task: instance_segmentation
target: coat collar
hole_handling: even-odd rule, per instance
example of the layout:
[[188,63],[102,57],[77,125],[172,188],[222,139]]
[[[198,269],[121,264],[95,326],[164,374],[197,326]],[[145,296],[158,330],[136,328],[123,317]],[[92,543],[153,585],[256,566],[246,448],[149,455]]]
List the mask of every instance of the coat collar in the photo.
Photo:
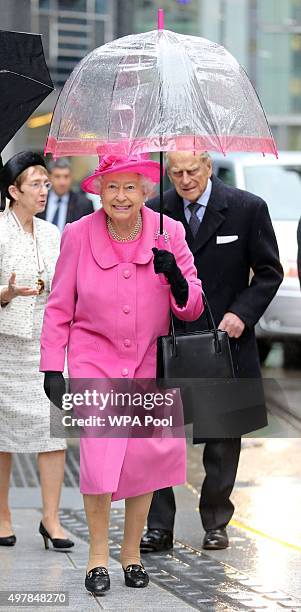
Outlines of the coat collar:
[[[90,216],[89,235],[91,248],[94,258],[100,267],[107,268],[123,263],[123,259],[119,253],[114,249],[111,238],[108,233],[106,222],[106,216],[104,210],[100,209]],[[159,225],[158,215],[143,205],[141,210],[143,226],[141,238],[137,242],[137,247],[132,258],[131,263],[140,264],[147,264],[153,257],[152,247],[156,244],[155,239],[155,235]]]
[[70,189],[69,194],[67,207],[66,220],[66,224],[69,223],[73,222],[73,218],[74,210],[76,206],[76,202],[75,193],[71,190]]
[[189,247],[193,254],[194,254],[205,245],[223,222],[225,218],[225,214],[228,207],[225,187],[222,181],[213,175],[211,178],[212,182],[212,190],[201,225],[195,238],[193,236],[191,232],[184,213],[183,199],[177,193],[175,189],[169,192],[169,197],[165,199],[164,206],[164,212],[171,217],[182,222],[186,231],[186,239]]

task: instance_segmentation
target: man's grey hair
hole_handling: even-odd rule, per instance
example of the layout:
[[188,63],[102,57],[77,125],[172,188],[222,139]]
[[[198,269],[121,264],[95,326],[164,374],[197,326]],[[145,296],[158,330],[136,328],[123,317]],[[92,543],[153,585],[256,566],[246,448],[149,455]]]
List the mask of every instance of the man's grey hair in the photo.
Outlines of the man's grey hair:
[[[153,195],[154,190],[156,186],[156,184],[148,178],[140,174],[141,178],[141,185],[143,193],[143,194],[147,200],[148,196]],[[94,183],[94,187],[98,189],[100,195],[101,197],[101,193],[103,184],[103,178],[104,177],[100,176],[96,178],[95,178],[93,182]]]
[[[192,151],[190,152],[194,153],[196,157],[199,157],[199,159],[204,160],[204,159],[211,160],[211,158],[210,154],[206,151]],[[170,155],[174,154],[172,153],[187,152],[185,151],[169,151],[171,152],[166,152],[165,157],[165,162],[166,170],[168,171],[170,163]]]
[[48,164],[48,171],[51,172],[55,169],[57,168],[60,169],[69,169],[71,172],[71,163],[68,158],[64,157],[62,157],[55,160],[51,160]]

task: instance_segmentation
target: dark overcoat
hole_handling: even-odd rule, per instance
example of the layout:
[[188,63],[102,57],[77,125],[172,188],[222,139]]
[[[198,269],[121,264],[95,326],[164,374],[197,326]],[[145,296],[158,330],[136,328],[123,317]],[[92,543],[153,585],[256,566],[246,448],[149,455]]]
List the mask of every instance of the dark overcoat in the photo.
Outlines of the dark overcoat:
[[[227,311],[237,315],[245,324],[244,332],[239,339],[230,339],[235,375],[242,378],[260,377],[260,367],[254,327],[276,293],[283,278],[283,271],[280,263],[277,243],[266,203],[260,198],[250,193],[225,184],[216,177],[212,175],[212,189],[203,220],[194,239],[185,217],[183,201],[174,188],[164,193],[164,214],[183,223],[186,231],[186,239],[193,254],[196,267],[212,310],[217,326]],[[209,328],[204,313],[198,320],[192,323],[179,322],[178,326],[186,331],[203,330]],[[154,198],[146,204],[154,210],[159,212],[159,198]]]
[[[70,191],[69,194],[69,198],[67,207],[66,224],[71,223],[78,220],[82,217],[86,215],[90,214],[94,212],[94,208],[91,200],[82,193],[78,192]],[[42,213],[38,213],[36,216],[45,220],[47,211],[47,203],[45,209]]]

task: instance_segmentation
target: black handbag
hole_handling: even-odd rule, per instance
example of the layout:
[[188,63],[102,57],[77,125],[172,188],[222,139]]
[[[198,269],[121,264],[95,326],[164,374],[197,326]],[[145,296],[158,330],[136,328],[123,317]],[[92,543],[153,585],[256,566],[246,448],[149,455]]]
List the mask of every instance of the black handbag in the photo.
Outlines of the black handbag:
[[217,329],[210,306],[203,291],[202,294],[208,326],[208,330],[188,333],[175,333],[173,316],[171,312],[170,333],[157,339],[157,383],[159,387],[170,388],[175,387],[180,389],[184,411],[184,424],[193,423],[194,438],[212,438],[239,437],[243,434],[260,428],[266,425],[266,415],[262,407],[264,403],[262,384],[260,379],[239,379],[235,377],[229,339],[227,332]]
[[234,372],[229,340],[227,332],[217,329],[212,313],[211,309],[204,293],[202,291],[205,313],[207,318],[208,330],[188,333],[175,333],[173,315],[171,312],[170,329],[170,333],[166,336],[160,336],[157,340],[157,379],[161,379],[204,378],[208,379],[221,378],[234,378]]

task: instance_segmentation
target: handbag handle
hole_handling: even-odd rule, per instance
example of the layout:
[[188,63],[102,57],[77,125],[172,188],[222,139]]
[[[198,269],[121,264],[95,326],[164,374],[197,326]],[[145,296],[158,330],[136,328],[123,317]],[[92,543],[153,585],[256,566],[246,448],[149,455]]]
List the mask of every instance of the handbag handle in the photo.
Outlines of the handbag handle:
[[[213,332],[214,336],[214,340],[215,350],[216,354],[221,352],[221,345],[218,334],[218,330],[216,326],[214,318],[209,303],[205,294],[202,289],[202,296],[204,305],[204,309],[206,316],[209,330]],[[172,340],[172,350],[173,356],[177,356],[177,346],[175,330],[174,323],[174,316],[172,311],[170,309],[170,332]]]
[[215,322],[212,311],[204,291],[202,290],[202,296],[204,305],[204,309],[207,321],[209,331],[210,330],[217,331],[216,323]]

